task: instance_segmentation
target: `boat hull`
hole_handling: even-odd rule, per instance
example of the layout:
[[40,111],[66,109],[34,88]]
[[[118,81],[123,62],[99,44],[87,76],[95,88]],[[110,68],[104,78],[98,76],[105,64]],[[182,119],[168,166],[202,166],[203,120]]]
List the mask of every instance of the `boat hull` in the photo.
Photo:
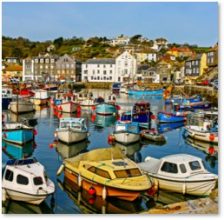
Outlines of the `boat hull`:
[[185,180],[187,179],[180,181],[182,180],[177,181],[165,179],[163,176],[163,178],[157,177],[153,175],[149,174],[150,176],[158,187],[159,188],[165,190],[179,193],[184,194],[186,194],[198,196],[207,196],[211,193],[212,189],[214,189],[216,185],[217,180],[216,179],[212,179],[208,180],[208,179],[195,181]]
[[115,132],[114,135],[116,141],[118,142],[126,145],[137,142],[140,140],[140,136],[141,135],[132,133],[126,132]]
[[21,145],[31,141],[34,139],[33,129],[18,129],[8,130],[10,129],[4,130],[3,128],[3,140],[9,142]]
[[17,102],[11,102],[9,106],[9,110],[13,112],[13,113],[20,114],[24,113],[31,112],[35,111],[34,107],[32,103],[20,102],[17,104]]
[[70,144],[82,141],[86,139],[87,137],[87,130],[86,132],[82,132],[74,131],[71,129],[62,129],[64,130],[59,130],[57,131],[58,139],[63,142],[69,144]]
[[[108,197],[114,197],[125,200],[129,201],[133,201],[138,198],[138,197],[140,193],[139,191],[135,191],[125,190],[107,186],[106,189],[106,193]],[[95,189],[97,197],[98,196],[103,196],[104,187],[103,185],[92,181],[82,177],[82,179],[80,187],[87,191],[92,187]],[[65,177],[66,178],[76,184],[79,185],[79,183],[78,178],[79,180],[78,174],[73,172],[66,168],[64,173]]]
[[96,114],[103,115],[112,115],[117,113],[117,111],[116,106],[111,104],[104,103],[102,104],[98,104],[96,107]]
[[206,132],[200,132],[193,129],[192,130],[190,126],[188,127],[189,126],[185,127],[185,135],[191,137],[193,139],[199,140],[205,142],[216,143],[217,145],[218,141],[218,135],[214,135],[214,137],[215,138],[211,139],[211,134],[215,134],[214,133]]
[[4,98],[3,96],[2,101],[2,110],[7,110],[11,101],[12,101],[12,98]]
[[72,102],[65,102],[67,103],[62,103],[56,106],[58,111],[62,112],[71,113],[75,112],[77,111],[77,107],[78,105],[76,103]]
[[156,142],[166,142],[166,140],[164,136],[160,134],[152,134],[145,132],[144,131],[141,135],[142,137],[148,140]]
[[157,116],[158,121],[161,123],[170,123],[183,122],[187,119],[186,118],[185,116],[177,116],[171,113],[159,112]]
[[163,89],[159,89],[157,90],[141,90],[143,91],[139,90],[128,90],[128,95],[141,95],[139,96],[146,95],[163,95]]
[[33,104],[36,105],[48,105],[49,101],[49,98],[44,99],[40,99],[36,98],[37,99],[34,98],[32,98],[30,99]]

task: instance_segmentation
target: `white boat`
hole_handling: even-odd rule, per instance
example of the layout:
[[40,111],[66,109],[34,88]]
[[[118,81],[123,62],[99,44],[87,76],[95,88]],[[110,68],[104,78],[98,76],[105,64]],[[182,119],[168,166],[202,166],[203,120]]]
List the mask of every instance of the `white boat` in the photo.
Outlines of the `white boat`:
[[116,123],[114,133],[113,131],[113,135],[115,139],[115,141],[116,141],[123,144],[129,144],[137,142],[140,140],[140,135],[139,124],[135,122],[131,122],[125,123],[127,122],[120,122],[120,121]]
[[97,105],[96,104],[95,100],[91,99],[92,98],[87,98],[87,99],[80,101],[79,102],[80,106],[85,107],[89,107]]
[[35,107],[34,107],[33,103],[27,100],[17,100],[19,101],[14,101],[10,102],[8,109],[12,112],[18,114],[26,113],[35,111]]
[[50,99],[49,92],[47,90],[43,90],[39,89],[41,90],[37,90],[33,91],[35,92],[35,95],[34,96],[30,98],[31,102],[36,105],[46,105],[48,104]]
[[44,166],[34,159],[28,159],[24,160],[9,160],[7,163],[3,173],[2,188],[3,197],[3,201],[8,199],[25,202],[33,204],[38,205],[46,199],[46,197],[54,193],[55,192],[55,188],[54,184],[46,175]]
[[77,111],[78,105],[78,104],[75,99],[75,96],[72,94],[65,94],[63,95],[62,93],[62,97],[60,99],[56,98],[58,102],[55,106],[55,109],[60,112],[72,113]]
[[56,131],[56,134],[55,134],[59,140],[65,143],[70,144],[82,141],[86,139],[87,139],[88,133],[87,127],[86,126],[86,122],[84,118],[63,118],[60,120],[60,124],[59,127]]
[[216,187],[218,176],[206,170],[201,159],[197,157],[191,155],[185,154],[177,154],[168,156],[158,159],[151,157],[146,157],[145,162],[137,164],[139,167],[152,178],[156,186],[161,189],[175,192],[185,194],[200,196],[206,196],[210,194],[212,190]]

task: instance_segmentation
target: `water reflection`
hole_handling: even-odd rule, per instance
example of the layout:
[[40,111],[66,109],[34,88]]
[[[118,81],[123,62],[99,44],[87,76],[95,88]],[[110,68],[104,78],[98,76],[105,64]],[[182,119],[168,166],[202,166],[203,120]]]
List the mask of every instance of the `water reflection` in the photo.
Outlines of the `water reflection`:
[[79,154],[79,153],[83,153],[87,151],[86,150],[88,146],[88,141],[85,140],[85,141],[80,142],[75,144],[69,145],[64,144],[66,143],[58,142],[56,145],[56,150],[59,155],[60,155],[63,160],[67,158],[70,158],[75,156]]
[[173,130],[184,126],[184,122],[177,122],[175,123],[161,123],[157,125],[158,132],[161,133],[167,132]]
[[110,115],[112,116],[108,116],[96,115],[96,118],[94,122],[95,126],[98,127],[102,128],[109,127],[113,125],[114,125],[114,124],[116,120],[116,116]]
[[35,142],[30,142],[23,145],[22,146],[20,145],[15,144],[4,141],[2,141],[2,149],[5,154],[11,159],[20,159],[24,158],[31,157],[33,153],[36,146]]
[[80,190],[78,186],[69,180],[65,178],[63,183],[58,180],[58,184],[61,190],[62,190],[67,193],[70,199],[74,202],[75,206],[78,206],[81,212],[87,214],[126,214],[137,213],[141,211],[145,210],[148,208],[142,200],[141,198],[140,198],[133,202],[117,199],[111,199],[103,200],[101,196],[93,196],[89,194],[86,190]]

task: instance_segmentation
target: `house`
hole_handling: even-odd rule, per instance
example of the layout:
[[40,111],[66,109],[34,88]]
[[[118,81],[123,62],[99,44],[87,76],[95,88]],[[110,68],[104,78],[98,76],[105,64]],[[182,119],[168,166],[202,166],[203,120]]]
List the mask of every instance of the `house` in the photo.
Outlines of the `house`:
[[132,80],[133,81],[136,75],[137,69],[137,62],[134,56],[132,55],[127,51],[125,51],[116,58],[115,63],[116,70],[115,71],[115,80],[118,82],[127,82]]
[[214,47],[209,50],[207,54],[207,66],[210,67],[214,67],[218,65],[218,42]]
[[20,80],[22,79],[22,66],[16,63],[9,63],[11,64],[6,64],[4,69],[3,72],[3,76],[2,74],[3,81],[9,81],[11,79],[16,78]]
[[166,53],[173,56],[178,57],[189,57],[193,55],[193,51],[191,50],[187,47],[173,47],[169,49]]
[[157,67],[157,73],[159,76],[160,82],[163,83],[168,83],[172,80],[171,77],[171,68],[172,66],[170,62],[164,60],[160,60],[157,64],[156,69]]
[[168,42],[166,39],[162,38],[157,38],[154,42],[154,44],[152,48],[153,49],[157,51],[159,51],[164,48],[167,48]]
[[80,81],[81,69],[79,64],[78,66],[76,60],[69,56],[70,55],[65,54],[57,59],[56,64],[55,70],[56,68],[55,77],[57,79],[65,79],[69,80],[69,79],[73,81]]
[[157,73],[156,67],[150,67],[149,65],[145,64],[141,65],[139,65],[137,71],[137,77],[136,75],[137,80],[139,80],[143,81],[147,83],[159,83],[160,79],[159,81],[159,75]]
[[113,46],[121,46],[128,45],[130,41],[130,38],[126,36],[122,35],[121,35],[116,38],[112,40],[111,40],[110,44]]
[[156,62],[157,60],[157,53],[153,50],[149,51],[143,52],[137,52],[135,53],[136,59],[138,64],[146,61],[150,62],[152,61]]
[[82,63],[82,72],[81,77],[82,75],[82,81],[95,82],[114,82],[116,81],[115,76],[115,59],[109,58],[102,58],[98,59],[94,58],[95,59],[89,59],[84,63]]
[[4,61],[8,63],[9,64],[20,64],[20,59],[17,57],[5,57]]
[[185,81],[189,83],[191,83],[197,78],[200,76],[202,76],[205,71],[207,67],[207,58],[205,53],[201,53],[203,54],[198,54],[192,57],[188,58],[185,62]]

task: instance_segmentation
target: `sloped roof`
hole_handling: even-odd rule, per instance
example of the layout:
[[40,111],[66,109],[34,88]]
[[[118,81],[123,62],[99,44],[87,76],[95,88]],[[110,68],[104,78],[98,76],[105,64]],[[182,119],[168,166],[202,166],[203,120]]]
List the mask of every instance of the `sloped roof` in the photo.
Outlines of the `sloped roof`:
[[84,63],[89,64],[115,64],[115,59],[111,58],[97,58],[95,59],[89,59]]
[[17,64],[13,64],[15,65],[10,65],[6,66],[5,71],[22,71],[22,66]]

